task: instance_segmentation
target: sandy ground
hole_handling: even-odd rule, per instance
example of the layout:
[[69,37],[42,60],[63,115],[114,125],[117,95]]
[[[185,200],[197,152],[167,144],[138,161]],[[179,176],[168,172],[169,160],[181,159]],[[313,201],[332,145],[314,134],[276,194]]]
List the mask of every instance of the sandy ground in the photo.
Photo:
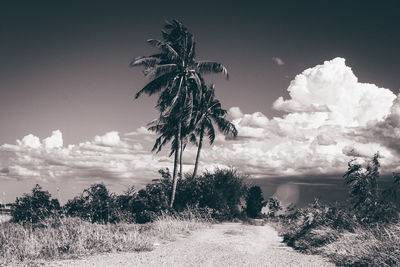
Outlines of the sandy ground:
[[225,223],[213,225],[212,227],[199,230],[186,237],[180,237],[175,241],[162,244],[156,244],[154,250],[147,252],[114,253],[91,256],[83,259],[55,261],[46,263],[46,266],[112,266],[112,267],[123,266],[239,266],[336,266],[322,257],[314,255],[306,255],[295,251],[281,242],[282,240],[271,226],[267,225],[263,226],[245,225],[238,223]]

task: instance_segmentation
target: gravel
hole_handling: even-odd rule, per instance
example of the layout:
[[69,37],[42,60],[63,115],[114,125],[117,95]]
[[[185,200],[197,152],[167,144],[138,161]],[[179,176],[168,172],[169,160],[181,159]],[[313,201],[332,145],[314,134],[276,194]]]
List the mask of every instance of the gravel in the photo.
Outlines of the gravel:
[[172,242],[161,241],[154,243],[154,250],[145,252],[111,253],[91,256],[81,259],[53,261],[45,263],[45,266],[110,266],[114,267],[121,266],[308,266],[336,266],[318,255],[308,255],[300,253],[282,243],[282,239],[274,229],[268,225],[261,226],[249,225],[245,225],[238,223],[223,223],[221,224],[216,224],[211,227],[194,231],[191,235],[178,237]]

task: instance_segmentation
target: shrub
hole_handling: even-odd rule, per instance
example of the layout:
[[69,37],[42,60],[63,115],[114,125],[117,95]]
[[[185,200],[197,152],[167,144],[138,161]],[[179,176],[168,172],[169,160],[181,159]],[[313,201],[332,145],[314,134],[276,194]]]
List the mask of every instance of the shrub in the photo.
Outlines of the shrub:
[[44,191],[40,185],[36,184],[32,190],[31,194],[25,194],[21,197],[16,199],[14,207],[11,211],[12,220],[15,222],[24,222],[37,223],[48,217],[56,214],[60,211],[60,207],[59,203],[57,199],[51,199],[51,195],[48,191]]
[[352,211],[362,223],[381,222],[387,222],[396,220],[399,208],[397,198],[400,187],[400,174],[393,174],[394,183],[392,187],[381,191],[378,190],[379,169],[380,165],[379,160],[379,153],[376,153],[373,157],[371,161],[364,166],[360,164],[355,163],[355,160],[350,161],[348,165],[348,170],[344,176],[345,182],[349,187],[349,201],[352,205]]
[[85,189],[81,195],[71,200],[65,205],[66,213],[71,216],[76,216],[91,222],[98,222],[102,223],[111,222],[117,220],[110,215],[112,215],[111,211],[113,210],[114,206],[114,196],[110,194],[108,190],[104,184],[93,184],[87,189]]
[[263,207],[267,205],[267,203],[265,202],[263,197],[261,188],[258,186],[253,186],[251,187],[250,187],[246,196],[246,210],[245,210],[248,217],[252,218],[256,218],[261,216],[261,211]]
[[284,242],[297,249],[304,250],[311,250],[316,247],[319,247],[335,240],[338,238],[340,232],[344,230],[348,230],[352,231],[358,224],[356,223],[345,209],[337,205],[331,206],[323,204],[316,198],[315,201],[304,208],[298,209],[295,213],[288,216],[284,222]]
[[212,210],[212,217],[218,220],[228,220],[240,216],[241,212],[241,202],[247,192],[247,187],[244,181],[245,177],[241,176],[236,170],[230,169],[218,169],[213,173],[207,172],[200,176],[195,178],[188,176],[186,178],[179,181],[177,189],[175,208],[179,211],[184,209],[188,206],[196,206],[200,208],[207,208],[208,210]]
[[268,212],[268,216],[273,217],[275,217],[276,213],[283,209],[278,199],[274,198],[269,198],[266,204],[269,210]]
[[144,223],[153,221],[160,212],[169,209],[169,191],[168,186],[161,182],[146,185],[146,188],[139,191],[135,198],[133,199],[131,208],[133,213],[136,214],[136,222],[140,223]]

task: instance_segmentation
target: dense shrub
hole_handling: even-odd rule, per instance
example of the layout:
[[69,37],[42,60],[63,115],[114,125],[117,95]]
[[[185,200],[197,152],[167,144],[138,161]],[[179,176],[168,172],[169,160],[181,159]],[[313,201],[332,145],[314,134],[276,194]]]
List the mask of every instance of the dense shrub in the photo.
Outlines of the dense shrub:
[[266,204],[268,208],[268,214],[266,214],[270,217],[275,217],[277,213],[281,210],[282,210],[282,207],[278,199],[271,197],[273,198],[269,198]]
[[113,211],[115,207],[114,202],[115,204],[114,196],[110,194],[108,190],[104,184],[93,184],[87,189],[85,189],[81,195],[69,201],[65,206],[66,213],[71,216],[76,216],[91,222],[101,222],[99,223],[113,222],[117,219],[112,216],[113,215],[112,211]]
[[57,199],[51,199],[51,195],[48,191],[44,191],[40,185],[36,184],[32,190],[31,194],[25,194],[21,197],[16,199],[14,207],[11,212],[13,222],[24,222],[37,223],[50,216],[55,215],[60,211],[60,207],[59,203]]
[[246,196],[246,208],[245,210],[248,217],[252,218],[256,218],[261,216],[261,211],[263,207],[267,205],[267,203],[265,202],[263,197],[261,188],[258,186],[253,186],[249,188],[249,189]]
[[207,172],[200,176],[195,178],[189,176],[179,181],[177,191],[175,207],[178,211],[190,206],[197,206],[200,208],[206,208],[211,209],[213,218],[220,220],[229,220],[241,215],[241,202],[247,194],[247,187],[243,176],[239,174],[236,170],[230,169],[218,169],[213,173]]

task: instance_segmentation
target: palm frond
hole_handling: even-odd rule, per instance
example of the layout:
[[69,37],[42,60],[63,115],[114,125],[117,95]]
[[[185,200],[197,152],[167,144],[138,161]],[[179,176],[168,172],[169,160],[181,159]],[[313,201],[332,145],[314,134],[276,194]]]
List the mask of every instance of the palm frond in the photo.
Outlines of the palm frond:
[[151,68],[161,62],[161,60],[159,57],[149,56],[140,56],[142,57],[138,57],[132,60],[130,64],[131,67],[139,66],[143,66],[147,68]]
[[198,61],[197,63],[197,67],[198,71],[202,74],[217,73],[222,73],[227,77],[225,78],[229,79],[229,77],[227,69],[220,63],[209,61]]
[[151,45],[162,50],[162,51],[166,53],[166,54],[169,58],[174,59],[180,58],[180,57],[176,50],[169,44],[165,42],[158,40],[154,39],[150,39],[146,41]]
[[178,66],[175,64],[164,64],[162,65],[157,65],[156,67],[152,68],[148,75],[153,79],[157,78],[163,75],[168,73],[175,72],[178,70]]
[[137,99],[141,94],[145,93],[149,95],[151,95],[160,91],[165,87],[167,86],[171,78],[173,78],[174,74],[175,73],[168,73],[155,79],[149,83],[143,88],[135,95],[135,99]]

